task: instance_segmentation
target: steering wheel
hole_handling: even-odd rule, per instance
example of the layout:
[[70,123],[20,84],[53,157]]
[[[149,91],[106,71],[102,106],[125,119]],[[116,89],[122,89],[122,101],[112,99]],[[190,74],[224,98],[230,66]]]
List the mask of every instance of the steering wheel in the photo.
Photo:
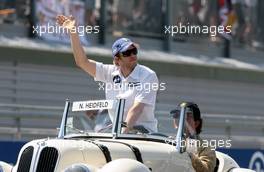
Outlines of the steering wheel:
[[151,135],[158,136],[165,137],[167,138],[168,136],[162,133],[155,132],[152,132],[148,134]]

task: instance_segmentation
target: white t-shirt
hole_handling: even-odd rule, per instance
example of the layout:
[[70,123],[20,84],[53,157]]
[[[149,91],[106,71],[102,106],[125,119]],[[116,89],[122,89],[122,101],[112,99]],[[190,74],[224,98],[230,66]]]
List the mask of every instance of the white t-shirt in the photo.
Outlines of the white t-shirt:
[[[124,115],[123,120],[125,120],[129,109],[133,105],[135,101],[145,104],[143,111],[134,125],[143,125],[144,127],[152,132],[157,132],[157,121],[154,115],[154,111],[156,99],[156,96],[159,84],[158,79],[155,72],[145,66],[138,64],[126,79],[121,73],[118,67],[114,65],[106,65],[102,63],[96,62],[96,72],[95,81],[100,81],[105,83],[104,87],[106,95],[106,99],[111,100],[116,100],[117,96],[126,93],[129,95],[126,99],[124,111]],[[113,122],[115,113],[115,109],[111,109],[109,113],[110,118]]]

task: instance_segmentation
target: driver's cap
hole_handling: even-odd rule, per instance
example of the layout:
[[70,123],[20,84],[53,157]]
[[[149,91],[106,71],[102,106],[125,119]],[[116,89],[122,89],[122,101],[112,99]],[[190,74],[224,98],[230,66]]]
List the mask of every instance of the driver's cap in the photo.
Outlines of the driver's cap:
[[114,58],[119,52],[123,52],[127,50],[130,46],[134,44],[135,43],[130,40],[131,39],[125,38],[121,38],[117,40],[113,43],[112,48],[112,54]]

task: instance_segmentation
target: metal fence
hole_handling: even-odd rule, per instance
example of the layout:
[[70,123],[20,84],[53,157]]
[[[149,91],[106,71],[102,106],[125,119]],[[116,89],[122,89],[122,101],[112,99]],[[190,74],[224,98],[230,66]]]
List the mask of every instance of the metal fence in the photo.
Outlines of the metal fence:
[[[221,4],[220,0],[192,0],[188,1],[182,0],[132,0],[128,1],[120,0],[113,0],[111,1],[107,1],[107,14],[106,24],[108,33],[111,33],[115,36],[125,35],[130,36],[135,36],[157,38],[162,41],[162,40],[166,41],[165,27],[166,25],[175,26],[185,25],[186,26],[197,26],[201,27],[206,26],[217,26],[222,24],[221,17]],[[264,43],[263,34],[264,30],[262,18],[263,14],[261,7],[264,8],[264,3],[260,0],[253,0],[251,1],[244,0],[240,1],[231,1],[230,8],[226,13],[230,13],[224,17],[228,18],[228,24],[232,26],[232,44],[236,47],[246,46],[263,49],[263,41]],[[223,43],[220,34],[190,33],[191,32],[180,33],[178,29],[178,33],[172,36],[170,40],[178,42],[194,42],[203,43],[207,42],[216,43]]]
[[[104,44],[111,40],[107,38],[110,36],[115,38],[122,36],[148,38],[152,40],[157,40],[161,49],[166,50],[173,49],[172,42],[187,43],[206,44],[224,44],[220,34],[213,35],[209,33],[205,34],[179,33],[180,30],[172,36],[172,35],[165,34],[166,30],[165,26],[173,26],[178,27],[181,25],[202,27],[205,26],[217,26],[221,24],[221,0],[133,0],[108,0],[104,1],[92,0],[87,0],[83,1],[77,0],[73,3],[84,5],[84,24],[92,26],[100,25],[100,33],[95,36],[90,34],[86,35],[91,43],[99,43]],[[262,19],[264,15],[263,9],[264,3],[262,0],[246,0],[234,1],[226,0],[231,3],[228,8],[228,15],[222,17],[228,19],[227,23],[232,25],[232,47],[241,48],[257,49],[264,50],[264,23]],[[36,15],[36,5],[38,0],[16,1],[4,0],[0,2],[0,23],[6,23],[16,25],[22,25],[27,26],[32,37],[32,26],[41,16]],[[57,5],[58,9],[67,8],[58,0],[47,2]],[[56,14],[54,12],[50,15],[54,18]]]

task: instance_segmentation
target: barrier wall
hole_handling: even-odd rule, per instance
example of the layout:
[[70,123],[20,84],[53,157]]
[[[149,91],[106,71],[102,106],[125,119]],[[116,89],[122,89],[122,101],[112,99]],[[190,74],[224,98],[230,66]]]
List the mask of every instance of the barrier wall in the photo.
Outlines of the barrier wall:
[[8,163],[15,164],[16,160],[17,162],[17,157],[19,153],[19,152],[22,147],[26,142],[12,141],[1,141],[0,144],[0,161],[3,161]]
[[233,158],[241,167],[245,168],[249,168],[254,170],[257,172],[263,172],[264,170],[264,150],[254,149],[221,149],[218,151],[220,151],[227,154]]

